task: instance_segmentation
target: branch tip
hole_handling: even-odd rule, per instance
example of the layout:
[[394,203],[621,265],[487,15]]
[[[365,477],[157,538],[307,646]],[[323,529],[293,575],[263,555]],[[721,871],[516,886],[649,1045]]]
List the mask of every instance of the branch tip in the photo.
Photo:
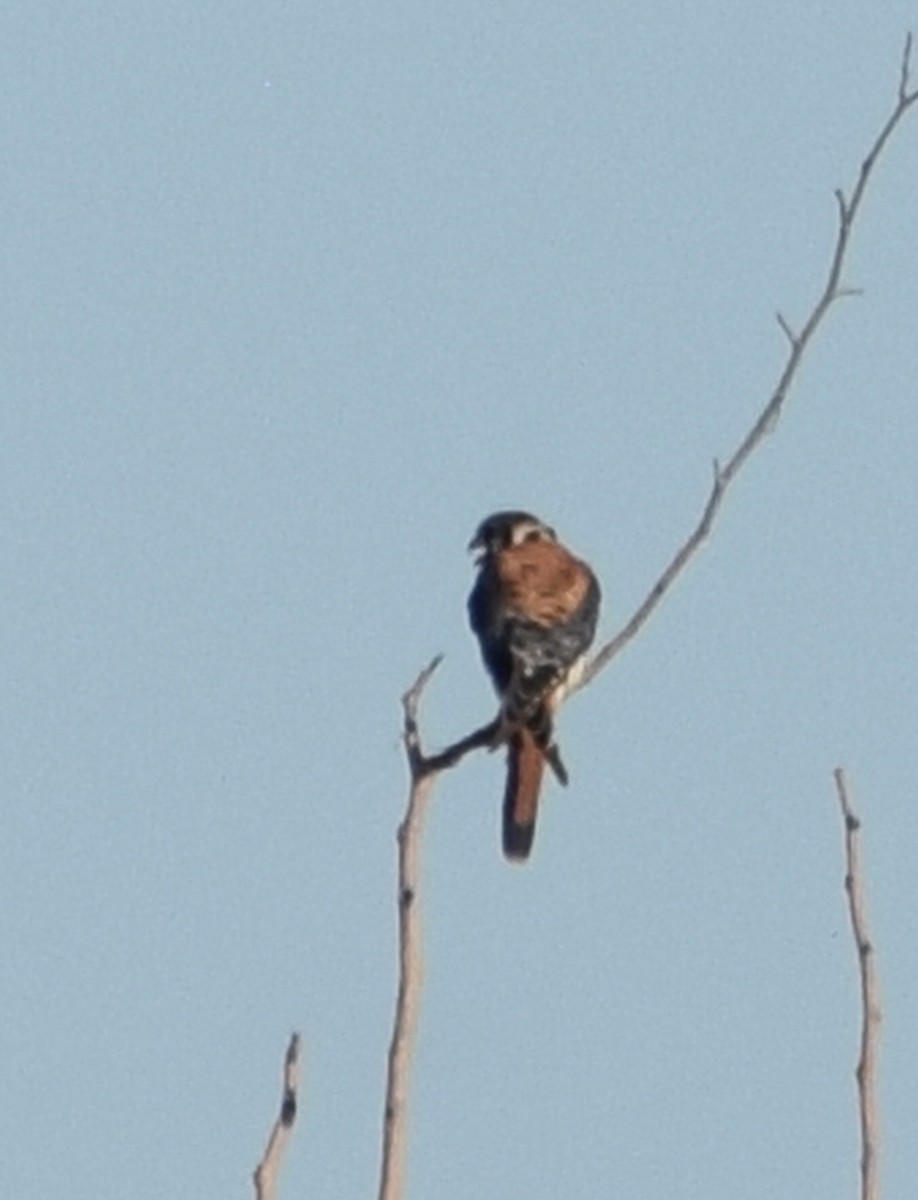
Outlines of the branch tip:
[[295,1066],[298,1061],[300,1052],[301,1038],[299,1032],[293,1032],[288,1047],[285,1058],[285,1066],[288,1071]]
[[[907,31],[901,63],[900,75],[899,96],[900,105],[904,105],[910,102],[910,95],[908,89],[911,71],[911,58],[913,42],[912,31]],[[913,92],[911,98],[915,97]]]
[[299,1086],[301,1037],[295,1031],[290,1038],[284,1059],[282,1098],[278,1116],[272,1128],[264,1154],[253,1175],[256,1200],[274,1200],[281,1160],[297,1114],[298,1104],[297,1095]]
[[409,689],[403,694],[402,704],[407,714],[413,717],[416,713],[421,695],[432,677],[442,662],[444,657],[442,653],[436,655],[419,674]]

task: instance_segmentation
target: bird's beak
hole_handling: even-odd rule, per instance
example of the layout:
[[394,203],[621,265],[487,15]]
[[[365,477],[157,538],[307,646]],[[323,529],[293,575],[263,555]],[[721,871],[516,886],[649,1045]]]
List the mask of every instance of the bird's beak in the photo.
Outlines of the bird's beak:
[[484,542],[480,535],[476,535],[469,543],[467,547],[467,553],[473,553],[484,549]]

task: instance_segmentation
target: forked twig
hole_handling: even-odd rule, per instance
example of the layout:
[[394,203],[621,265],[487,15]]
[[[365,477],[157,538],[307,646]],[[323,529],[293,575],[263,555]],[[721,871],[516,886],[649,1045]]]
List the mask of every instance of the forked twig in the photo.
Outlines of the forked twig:
[[857,955],[861,997],[861,1031],[859,1057],[856,1070],[861,1141],[861,1200],[879,1200],[878,1169],[878,1142],[879,1126],[876,1081],[880,1026],[882,1018],[875,964],[875,954],[868,930],[864,878],[860,855],[860,821],[853,810],[843,769],[834,770],[834,779],[844,822],[845,857],[846,863],[845,885],[851,928]]

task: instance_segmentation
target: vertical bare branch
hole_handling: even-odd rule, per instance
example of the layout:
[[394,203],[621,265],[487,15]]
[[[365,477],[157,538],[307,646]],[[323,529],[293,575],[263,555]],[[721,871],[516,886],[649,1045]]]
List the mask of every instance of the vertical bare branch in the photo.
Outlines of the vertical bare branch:
[[418,902],[422,832],[429,799],[437,773],[429,766],[422,753],[417,718],[421,694],[440,661],[438,656],[420,675],[402,699],[404,714],[404,739],[411,775],[411,781],[406,812],[398,831],[398,877],[399,979],[392,1036],[389,1050],[383,1130],[382,1159],[378,1200],[399,1200],[404,1195],[407,1136],[407,1107],[411,1062],[418,1019],[422,973],[421,926]]
[[861,1002],[861,1032],[859,1058],[856,1069],[861,1137],[861,1200],[879,1200],[878,1169],[878,1144],[879,1124],[876,1089],[876,1075],[881,1014],[875,968],[875,956],[868,930],[863,872],[860,855],[860,821],[853,810],[843,769],[837,768],[833,774],[844,823],[846,868],[845,883],[851,927],[856,949],[860,980]]
[[293,1032],[285,1055],[281,1104],[278,1116],[272,1128],[264,1154],[253,1175],[256,1200],[274,1200],[280,1164],[295,1121],[297,1111],[300,1070],[300,1035]]

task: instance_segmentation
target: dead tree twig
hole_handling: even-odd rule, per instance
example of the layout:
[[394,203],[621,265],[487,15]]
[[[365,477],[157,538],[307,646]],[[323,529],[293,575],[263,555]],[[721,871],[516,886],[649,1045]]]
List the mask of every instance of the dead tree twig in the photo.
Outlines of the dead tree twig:
[[411,783],[406,811],[398,832],[398,985],[393,1030],[389,1049],[383,1129],[382,1159],[378,1200],[398,1200],[404,1193],[408,1087],[422,980],[422,964],[420,914],[417,902],[420,876],[420,845],[429,797],[439,768],[430,764],[444,758],[429,760],[422,754],[417,716],[422,693],[440,662],[439,656],[425,668],[402,699],[404,715],[404,740],[411,773]]
[[773,392],[752,426],[724,465],[714,462],[714,478],[708,498],[697,524],[633,614],[619,632],[597,652],[583,673],[577,688],[586,687],[640,631],[674,582],[708,537],[728,488],[753,452],[778,423],[788,394],[810,342],[834,303],[856,291],[841,283],[851,236],[871,175],[879,157],[892,134],[910,108],[918,101],[918,89],[910,88],[913,37],[908,34],[901,59],[898,91],[894,107],[866,155],[849,198],[839,189],[835,193],[838,215],[836,240],[823,290],[799,331],[795,332],[781,313],[777,313],[777,320],[789,344],[788,355]]
[[875,955],[868,929],[864,878],[860,854],[860,820],[853,811],[844,770],[838,767],[834,772],[834,779],[844,822],[844,834],[846,867],[845,884],[851,928],[857,955],[861,997],[861,1031],[859,1056],[856,1070],[861,1142],[861,1200],[879,1200],[878,1169],[878,1143],[879,1125],[876,1080],[880,1025],[882,1019],[875,965]]
[[[837,233],[824,287],[799,331],[795,331],[780,311],[776,319],[788,342],[788,354],[776,384],[759,415],[725,463],[714,461],[712,487],[697,523],[639,605],[619,631],[595,653],[570,694],[587,686],[638,634],[679,576],[708,537],[729,488],[751,455],[777,425],[807,348],[835,302],[859,292],[841,282],[853,230],[876,163],[897,126],[918,100],[918,88],[911,88],[912,34],[907,35],[900,63],[898,88],[893,109],[876,136],[863,160],[849,199],[839,188],[835,193],[837,212]],[[428,774],[455,766],[469,751],[494,747],[500,726],[496,719],[433,756],[421,756],[411,765]]]
[[296,1118],[300,1072],[300,1037],[298,1033],[292,1033],[284,1059],[282,1099],[279,1114],[272,1128],[264,1154],[253,1175],[256,1200],[274,1200],[280,1164]]

